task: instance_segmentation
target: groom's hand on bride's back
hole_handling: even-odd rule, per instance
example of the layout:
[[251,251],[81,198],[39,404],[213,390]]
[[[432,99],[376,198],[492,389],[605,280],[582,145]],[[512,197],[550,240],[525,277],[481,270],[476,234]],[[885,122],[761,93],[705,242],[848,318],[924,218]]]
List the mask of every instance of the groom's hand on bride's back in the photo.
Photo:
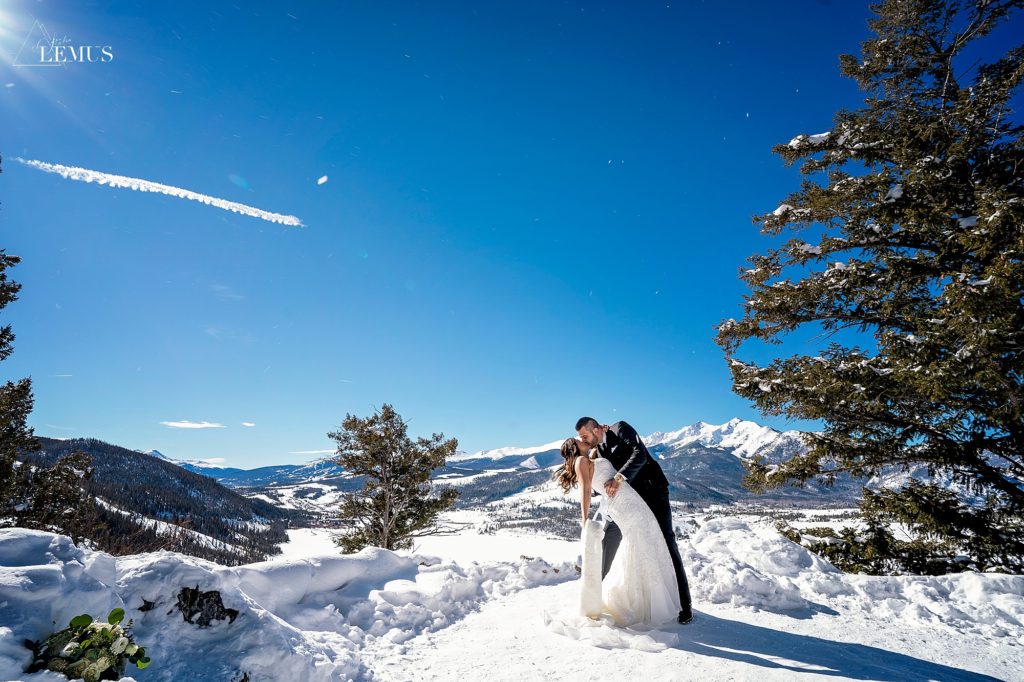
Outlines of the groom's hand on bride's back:
[[608,497],[614,497],[619,487],[619,481],[613,478],[605,482],[604,489]]

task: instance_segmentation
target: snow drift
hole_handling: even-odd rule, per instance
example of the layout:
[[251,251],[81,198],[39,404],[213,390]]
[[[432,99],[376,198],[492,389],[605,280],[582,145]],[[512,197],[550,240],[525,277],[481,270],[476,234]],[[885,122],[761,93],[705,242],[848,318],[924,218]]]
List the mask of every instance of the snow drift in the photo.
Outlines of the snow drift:
[[[356,554],[275,560],[230,568],[168,551],[120,557],[76,547],[67,536],[23,529],[3,529],[0,536],[0,680],[56,680],[65,678],[48,672],[23,674],[32,657],[23,640],[40,640],[81,613],[100,615],[120,606],[134,622],[135,638],[154,662],[147,670],[129,670],[136,680],[238,679],[246,672],[252,679],[293,681],[340,680],[366,677],[360,653],[380,640],[397,644],[424,632],[440,629],[475,609],[487,599],[537,585],[559,582],[576,575],[571,565],[553,566],[537,559],[463,567],[428,557],[408,557],[372,547]],[[240,611],[234,622],[214,621],[205,629],[186,622],[174,606],[180,588],[198,586],[202,591],[219,590],[225,606]],[[140,611],[146,601],[155,605]]]

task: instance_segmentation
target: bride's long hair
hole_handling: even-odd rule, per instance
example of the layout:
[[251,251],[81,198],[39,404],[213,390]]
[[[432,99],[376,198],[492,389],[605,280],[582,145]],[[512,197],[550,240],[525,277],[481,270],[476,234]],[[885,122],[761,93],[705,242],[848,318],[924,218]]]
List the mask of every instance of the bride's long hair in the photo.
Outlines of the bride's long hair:
[[578,441],[574,438],[570,438],[564,441],[560,449],[560,453],[564,460],[564,466],[555,472],[554,478],[566,494],[578,483],[575,469],[575,465],[578,458],[583,455],[580,450]]

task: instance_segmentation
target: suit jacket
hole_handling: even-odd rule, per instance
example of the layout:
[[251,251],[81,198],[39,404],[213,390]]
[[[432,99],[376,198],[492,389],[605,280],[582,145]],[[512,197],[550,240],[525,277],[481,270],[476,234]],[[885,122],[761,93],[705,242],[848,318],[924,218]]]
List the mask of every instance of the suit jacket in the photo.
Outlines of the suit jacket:
[[645,501],[656,494],[665,494],[668,490],[669,484],[659,464],[650,454],[633,427],[621,420],[610,426],[606,436],[606,442],[598,446],[598,451],[601,456],[608,459]]

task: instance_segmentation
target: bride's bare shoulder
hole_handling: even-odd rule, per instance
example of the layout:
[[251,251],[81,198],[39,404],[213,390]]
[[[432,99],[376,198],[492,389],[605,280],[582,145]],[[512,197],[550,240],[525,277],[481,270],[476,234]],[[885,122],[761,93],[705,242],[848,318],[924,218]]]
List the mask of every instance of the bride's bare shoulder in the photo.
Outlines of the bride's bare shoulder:
[[575,468],[577,475],[581,475],[584,473],[590,473],[593,469],[593,462],[587,457],[577,457],[575,464]]

